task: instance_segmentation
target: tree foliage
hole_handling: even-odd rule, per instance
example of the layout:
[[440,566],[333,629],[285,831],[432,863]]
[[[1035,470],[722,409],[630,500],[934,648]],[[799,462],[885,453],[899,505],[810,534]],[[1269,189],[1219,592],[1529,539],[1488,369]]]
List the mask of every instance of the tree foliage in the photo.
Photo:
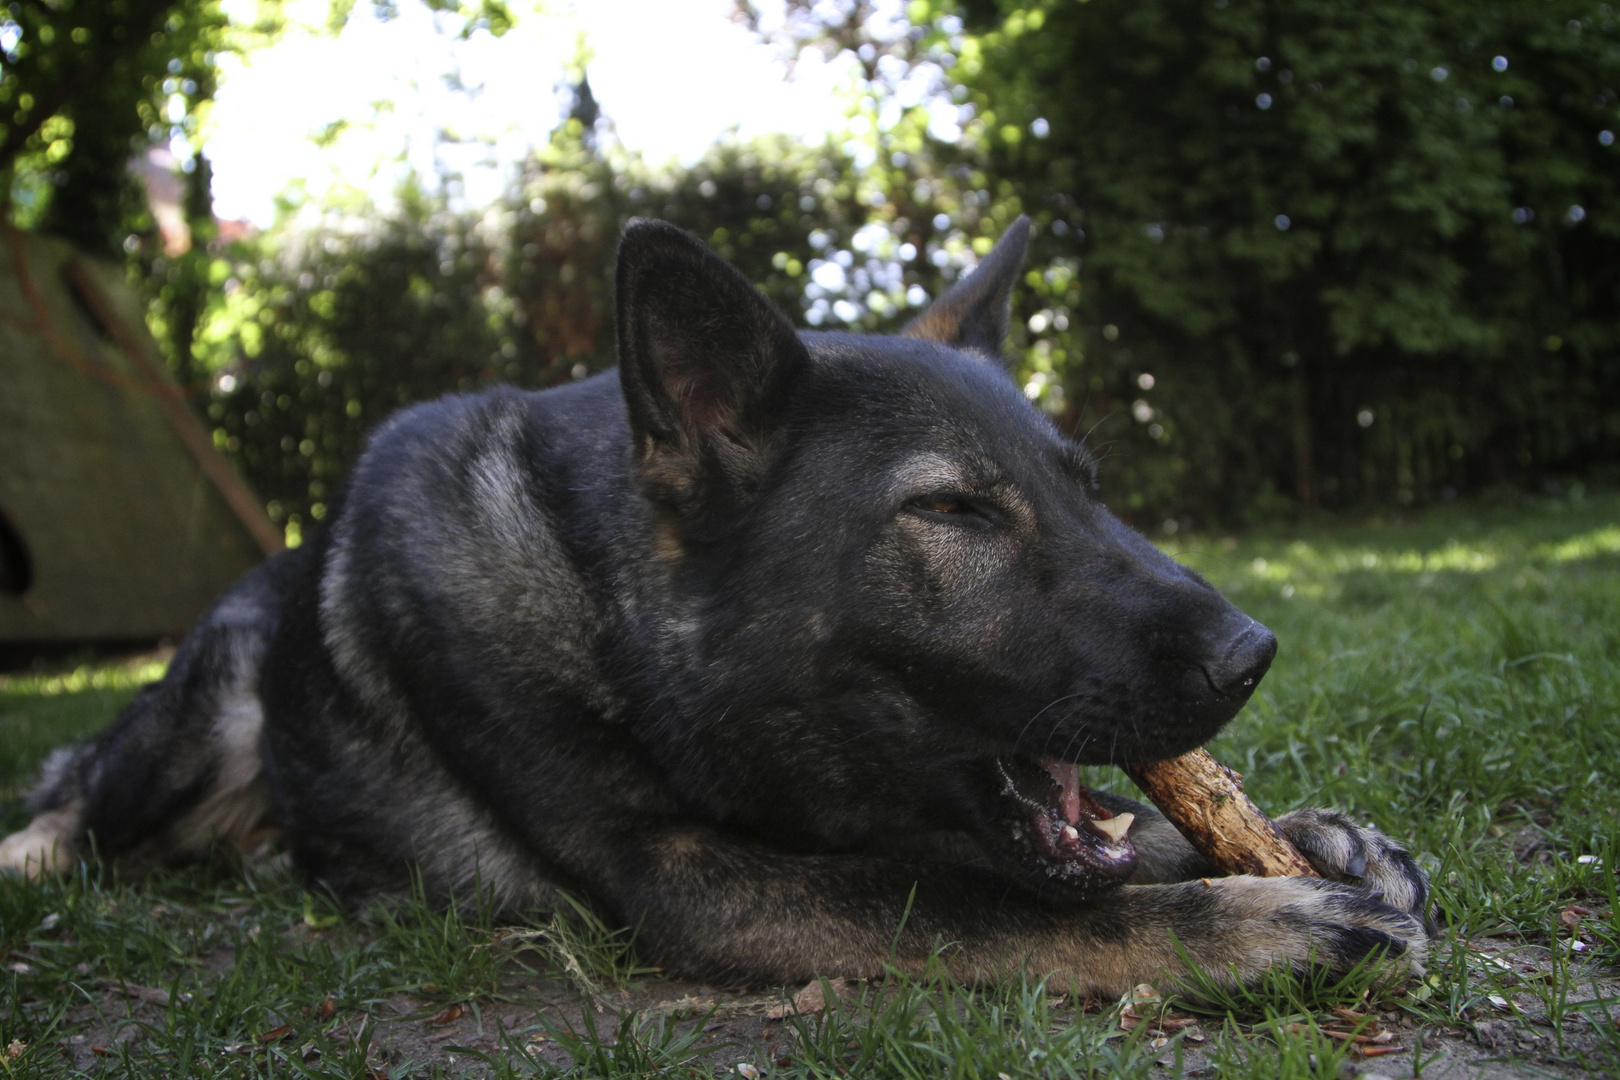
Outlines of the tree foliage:
[[[407,184],[396,211],[334,214],[323,227],[221,247],[212,233],[207,160],[194,150],[195,121],[214,91],[214,58],[233,41],[217,0],[17,0],[0,11],[0,171],[12,221],[56,230],[92,247],[124,249],[151,299],[151,320],[183,380],[202,391],[219,440],[292,530],[320,518],[370,426],[399,404],[499,381],[540,388],[611,364],[612,258],[619,227],[632,215],[660,216],[695,231],[809,327],[892,330],[979,257],[1021,211],[1040,225],[1016,313],[1017,377],[1031,399],[1103,449],[1109,502],[1145,522],[1254,518],[1300,505],[1425,500],[1497,483],[1532,483],[1620,464],[1620,146],[1620,17],[1588,0],[1331,3],[1321,0],[916,0],[897,24],[869,0],[789,0],[779,42],[853,56],[863,85],[846,133],[820,149],[781,141],[720,145],[694,167],[656,170],[614,147],[580,70],[569,115],[493,208],[463,213]],[[164,250],[124,168],[131,155],[166,141],[188,161],[189,250]],[[422,0],[464,33],[501,31],[512,19],[499,0]]]
[[1037,252],[1080,265],[1072,331],[1051,338],[1070,358],[1060,374],[1091,413],[1131,417],[1110,430],[1128,454],[1115,468],[1139,500],[1172,511],[1233,516],[1291,494],[1308,503],[1436,497],[1458,489],[1585,470],[1620,453],[1620,278],[1620,147],[1614,147],[1620,51],[1616,14],[1605,4],[1376,0],[1351,6],[1315,0],[1001,0],[963,5],[912,4],[912,15],[959,58],[951,77],[966,89],[985,172],[1011,188],[1048,228]]
[[195,136],[199,107],[213,98],[217,53],[228,46],[229,25],[218,0],[14,0],[0,11],[0,185],[15,223],[47,229],[93,250],[121,252],[127,235],[151,226],[128,169],[129,161],[150,146]]
[[788,310],[799,309],[807,266],[819,256],[811,235],[850,234],[862,217],[845,161],[833,151],[807,149],[782,142],[719,146],[691,169],[652,171],[633,158],[612,159],[591,147],[578,120],[562,126],[498,205],[481,214],[451,212],[440,199],[408,192],[399,210],[356,231],[352,217],[340,219],[291,246],[268,241],[219,262],[218,302],[205,321],[200,349],[206,366],[220,373],[209,407],[218,442],[269,501],[272,515],[294,534],[322,516],[370,428],[392,409],[447,392],[474,390],[497,382],[535,388],[584,377],[613,364],[613,265],[619,229],[632,216],[649,215],[673,221],[703,237]]

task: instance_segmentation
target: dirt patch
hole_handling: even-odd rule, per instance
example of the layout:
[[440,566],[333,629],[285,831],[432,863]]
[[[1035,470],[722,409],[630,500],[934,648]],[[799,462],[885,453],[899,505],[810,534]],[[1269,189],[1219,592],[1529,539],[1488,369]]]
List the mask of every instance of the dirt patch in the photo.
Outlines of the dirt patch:
[[[513,979],[488,999],[448,1003],[402,992],[359,1008],[285,1016],[251,1040],[213,1047],[214,1056],[296,1059],[305,1064],[336,1056],[365,1067],[372,1076],[411,1074],[441,1068],[459,1075],[480,1075],[496,1055],[564,1069],[591,1052],[636,1053],[656,1062],[660,1047],[687,1041],[676,1056],[701,1071],[747,1077],[794,1069],[801,1052],[794,1000],[810,1020],[821,1008],[821,987],[762,991],[647,978],[626,987],[585,994],[567,979]],[[1451,1027],[1429,1023],[1399,1009],[1373,1013],[1346,1009],[1312,1018],[1319,1031],[1355,1043],[1344,1075],[1369,1078],[1448,1077],[1490,1079],[1593,1076],[1581,1059],[1598,1045],[1600,1016],[1572,1010],[1556,1025],[1544,1001],[1528,990],[1469,1011],[1467,1021]],[[67,1011],[65,1028],[74,1032],[57,1044],[76,1070],[115,1073],[126,1054],[143,1056],[148,1034],[163,1027],[167,1009],[187,1007],[162,988],[104,984],[82,987],[90,999]],[[1211,1061],[1212,1040],[1220,1039],[1220,1021],[1185,1013],[1066,1002],[1052,1012],[1058,1024],[1074,1021],[1077,1009],[1095,1023],[1116,1023],[1124,1033],[1146,1024],[1149,1044],[1163,1046],[1160,1064],[1190,1077],[1215,1077],[1219,1071]],[[847,982],[832,988],[847,1011],[883,992],[880,986]],[[1544,970],[1526,948],[1495,950],[1486,942],[1482,955],[1506,955],[1531,978]],[[1613,978],[1595,977],[1585,984],[1592,998],[1614,1000],[1620,986]],[[1262,1024],[1245,1028],[1265,1043]]]

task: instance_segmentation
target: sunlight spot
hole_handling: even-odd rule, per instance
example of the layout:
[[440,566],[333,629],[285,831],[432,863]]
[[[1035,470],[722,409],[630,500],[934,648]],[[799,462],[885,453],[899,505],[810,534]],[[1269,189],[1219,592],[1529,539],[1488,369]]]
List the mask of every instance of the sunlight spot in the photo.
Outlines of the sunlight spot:
[[1610,525],[1573,537],[1560,543],[1539,545],[1533,552],[1533,556],[1557,562],[1567,562],[1588,559],[1605,555],[1620,555],[1620,525]]
[[45,676],[0,676],[0,690],[48,697],[79,693],[89,690],[126,690],[135,689],[162,678],[167,668],[167,659],[147,661],[120,667],[101,667],[81,666],[68,673]]

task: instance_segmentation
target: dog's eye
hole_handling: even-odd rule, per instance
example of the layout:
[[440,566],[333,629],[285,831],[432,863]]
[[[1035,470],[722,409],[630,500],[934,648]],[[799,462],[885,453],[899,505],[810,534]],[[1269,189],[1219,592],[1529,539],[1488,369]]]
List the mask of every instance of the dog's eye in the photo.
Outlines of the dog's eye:
[[911,509],[928,518],[962,524],[985,525],[993,524],[994,519],[991,512],[974,500],[951,493],[935,493],[915,499],[910,505]]

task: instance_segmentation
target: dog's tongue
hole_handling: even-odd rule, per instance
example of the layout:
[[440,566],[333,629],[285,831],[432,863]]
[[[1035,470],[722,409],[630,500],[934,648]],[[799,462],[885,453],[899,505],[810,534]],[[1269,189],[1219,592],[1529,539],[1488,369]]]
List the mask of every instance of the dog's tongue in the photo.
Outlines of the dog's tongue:
[[1128,875],[1136,857],[1128,832],[1135,819],[1132,813],[1112,813],[1081,784],[1079,765],[1050,758],[1020,757],[996,760],[1003,783],[1001,821],[1007,826],[1016,851],[1022,852],[1047,873],[1061,877],[1096,873],[1110,879]]
[[1041,759],[1040,764],[1059,786],[1061,790],[1058,806],[1065,820],[1071,825],[1078,825],[1080,818],[1080,804],[1082,789],[1079,773],[1079,765],[1075,763],[1067,763],[1054,758]]

